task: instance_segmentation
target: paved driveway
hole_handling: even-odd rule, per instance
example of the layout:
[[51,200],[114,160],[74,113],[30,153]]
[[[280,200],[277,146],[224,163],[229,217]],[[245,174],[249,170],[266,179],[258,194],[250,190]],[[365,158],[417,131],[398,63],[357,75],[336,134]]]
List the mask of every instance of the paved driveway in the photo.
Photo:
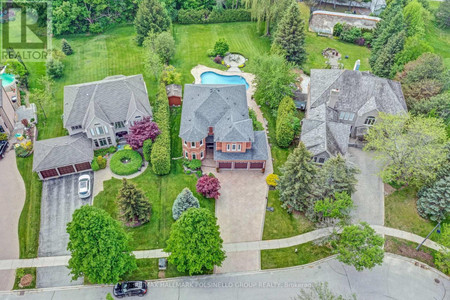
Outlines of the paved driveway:
[[[41,226],[39,240],[38,256],[51,256],[68,255],[70,251],[67,251],[68,235],[66,232],[66,224],[71,220],[73,212],[78,208],[85,204],[91,204],[92,197],[82,200],[78,197],[78,179],[81,174],[75,174],[49,180],[43,182],[41,209]],[[93,172],[85,172],[91,175],[93,180]]]
[[384,225],[384,186],[381,178],[377,175],[380,171],[379,162],[375,160],[373,153],[365,152],[360,149],[349,147],[349,160],[355,164],[360,168],[361,173],[356,176],[358,180],[356,187],[357,191],[352,196],[352,198],[356,207],[352,215],[353,222],[365,221],[373,225]]
[[[24,204],[26,192],[23,180],[17,168],[15,152],[10,150],[0,162],[0,230],[0,259],[6,259],[19,258],[18,222]],[[12,289],[14,281],[14,270],[0,271],[0,290],[8,290]]]

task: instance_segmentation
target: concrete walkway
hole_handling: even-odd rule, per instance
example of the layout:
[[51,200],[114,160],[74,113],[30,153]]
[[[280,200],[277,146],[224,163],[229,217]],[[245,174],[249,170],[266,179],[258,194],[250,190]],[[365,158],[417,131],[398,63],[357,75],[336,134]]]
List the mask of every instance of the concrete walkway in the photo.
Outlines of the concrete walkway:
[[[17,168],[15,152],[11,149],[0,162],[0,209],[0,260],[16,259],[19,258],[18,224],[21,212],[25,201],[26,193],[24,182]],[[9,290],[13,287],[15,275],[15,270],[8,270],[2,269],[5,271],[0,271],[0,290]]]
[[[332,233],[333,227],[328,227],[309,232],[301,235],[283,239],[247,242],[227,243],[224,244],[224,249],[227,255],[234,255],[241,252],[258,252],[262,250],[285,248],[306,243],[314,240],[328,236]],[[0,270],[8,270],[26,267],[45,267],[64,266],[68,264],[70,256],[58,256],[54,257],[44,257],[32,259],[14,259],[0,260]],[[424,238],[415,234],[392,228],[376,225],[371,226],[377,233],[403,239],[417,243],[422,242]],[[162,248],[152,250],[134,251],[133,253],[137,259],[148,258],[155,258],[168,257],[169,253],[164,252]],[[427,247],[436,250],[440,250],[442,246],[435,242],[428,240],[423,245]]]
[[[203,164],[202,168],[205,173],[212,173],[220,180],[221,186],[221,197],[216,201],[215,212],[220,228],[221,236],[225,244],[246,242],[261,241],[263,231],[266,205],[267,205],[268,186],[265,181],[267,174],[273,173],[272,160],[269,146],[267,146],[269,157],[266,163],[266,169],[264,174],[259,171],[241,171],[237,170],[216,172],[215,163],[211,157],[207,157]],[[215,273],[222,273],[252,271],[260,270],[261,266],[260,259],[260,251],[256,249],[251,251],[228,251],[226,260],[223,262],[222,266],[215,269]],[[201,65],[198,65],[190,71],[195,79],[195,84],[201,84],[201,74],[210,71],[223,75],[237,75],[243,77],[249,85],[246,93],[248,106],[255,111],[258,119],[262,124],[267,125],[265,121],[259,107],[252,98],[255,91],[255,85],[253,84],[255,76],[250,73],[244,73],[239,70],[233,73],[231,67],[227,72]]]

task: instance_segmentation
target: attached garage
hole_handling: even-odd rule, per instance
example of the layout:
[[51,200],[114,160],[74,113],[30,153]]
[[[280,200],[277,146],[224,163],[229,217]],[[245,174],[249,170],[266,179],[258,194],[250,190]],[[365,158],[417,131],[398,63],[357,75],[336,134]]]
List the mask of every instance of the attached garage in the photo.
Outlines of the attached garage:
[[230,162],[219,162],[219,168],[222,169],[231,169],[232,167],[232,163]]
[[237,169],[247,169],[248,167],[248,163],[246,162],[235,162],[234,164],[234,168]]
[[37,172],[41,180],[44,180],[85,171],[91,170],[91,162],[94,156],[92,142],[83,134],[76,134],[78,135],[68,136],[45,140],[39,141],[36,142],[34,148],[33,171]]
[[253,169],[263,169],[264,167],[264,162],[251,162],[250,165],[250,167],[248,168]]

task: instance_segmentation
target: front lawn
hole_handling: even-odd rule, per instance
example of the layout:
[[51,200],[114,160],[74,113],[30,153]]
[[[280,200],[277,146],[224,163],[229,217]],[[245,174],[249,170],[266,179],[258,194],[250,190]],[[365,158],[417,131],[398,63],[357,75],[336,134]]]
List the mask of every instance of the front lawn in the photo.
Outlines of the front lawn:
[[18,229],[19,237],[20,257],[21,259],[37,257],[38,250],[40,223],[40,215],[41,201],[42,183],[39,179],[37,174],[32,172],[32,168],[33,156],[25,158],[17,158],[17,167],[24,181],[26,190],[26,196],[24,206],[20,215]]
[[[321,246],[315,245],[312,241],[307,243],[291,247],[278,249],[266,250],[261,251],[261,269],[267,269],[284,268],[294,266],[307,264],[324,258],[332,255],[332,250],[325,246]],[[298,249],[296,254],[295,249]]]
[[[140,259],[136,260],[138,268],[130,274],[126,275],[122,280],[143,280],[158,279],[158,274],[159,270],[158,265],[158,258],[152,259]],[[188,273],[182,273],[177,270],[175,265],[169,263],[165,272],[165,278],[177,277],[182,276],[188,276]]]

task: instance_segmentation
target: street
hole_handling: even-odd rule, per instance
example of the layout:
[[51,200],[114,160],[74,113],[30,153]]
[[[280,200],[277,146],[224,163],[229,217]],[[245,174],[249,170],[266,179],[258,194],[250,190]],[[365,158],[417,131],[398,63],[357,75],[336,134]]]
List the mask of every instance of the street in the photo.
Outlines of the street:
[[[384,264],[369,271],[358,272],[352,267],[345,266],[333,258],[325,259],[319,263],[303,266],[277,270],[246,273],[225,274],[155,281],[149,281],[149,292],[143,299],[187,299],[213,299],[217,300],[226,299],[290,299],[296,296],[301,288],[308,288],[312,282],[328,282],[331,290],[347,297],[355,293],[358,299],[444,299],[450,292],[450,283],[447,277],[443,276],[432,270],[428,270],[414,264],[413,260],[389,254],[386,254]],[[105,299],[106,294],[112,291],[112,286],[84,286],[76,287],[48,289],[27,292],[22,296],[12,293],[0,293],[0,299],[27,299],[40,300],[49,299],[56,300],[79,299]]]

